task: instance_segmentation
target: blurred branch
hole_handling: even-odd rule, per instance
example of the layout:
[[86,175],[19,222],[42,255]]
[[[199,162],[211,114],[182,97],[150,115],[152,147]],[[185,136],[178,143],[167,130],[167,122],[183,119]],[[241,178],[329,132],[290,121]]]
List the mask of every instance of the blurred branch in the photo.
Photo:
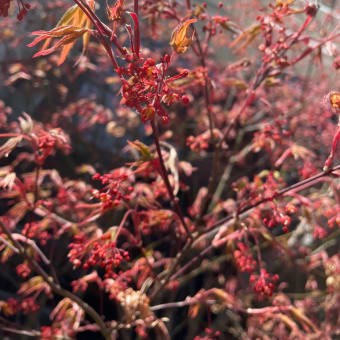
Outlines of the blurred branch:
[[99,327],[102,334],[106,340],[111,340],[110,330],[106,326],[100,315],[90,306],[80,298],[69,291],[63,288],[58,284],[56,284],[53,280],[45,271],[39,264],[36,260],[31,257],[25,252],[25,248],[14,238],[12,234],[2,222],[0,222],[0,228],[8,237],[14,245],[19,251],[22,256],[28,261],[30,265],[45,281],[51,288],[53,292],[64,297],[67,297],[79,305],[96,323]]

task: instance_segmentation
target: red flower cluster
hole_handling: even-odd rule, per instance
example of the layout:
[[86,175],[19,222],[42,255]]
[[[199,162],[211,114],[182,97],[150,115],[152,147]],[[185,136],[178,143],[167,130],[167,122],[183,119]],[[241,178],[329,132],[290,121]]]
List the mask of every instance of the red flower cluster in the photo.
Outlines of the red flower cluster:
[[89,99],[81,99],[68,105],[67,107],[60,112],[54,113],[52,118],[53,126],[57,127],[66,126],[69,124],[72,119],[77,119],[78,123],[75,128],[79,131],[83,131],[88,129],[97,124],[105,124],[113,120],[113,114],[111,110],[101,105],[98,105],[93,99]]
[[[53,29],[32,32],[37,37],[30,46],[45,41],[35,56],[46,56],[60,49],[60,55],[37,63],[15,60],[3,69],[6,92],[19,91],[32,81],[31,100],[37,92],[39,101],[27,102],[27,109],[40,119],[38,112],[44,112],[44,123],[35,121],[26,113],[17,120],[9,117],[10,110],[0,100],[0,202],[0,260],[8,270],[10,282],[19,279],[22,284],[8,293],[15,299],[0,301],[1,325],[16,320],[27,324],[28,313],[37,309],[35,301],[41,305],[39,320],[49,311],[49,327],[24,331],[45,340],[52,340],[56,337],[79,338],[84,332],[110,339],[126,333],[129,338],[158,336],[167,340],[175,332],[173,319],[187,318],[180,332],[191,339],[241,338],[301,340],[315,336],[327,338],[337,337],[339,315],[340,259],[333,247],[327,247],[328,241],[336,242],[336,226],[340,225],[339,190],[340,165],[336,165],[340,128],[334,129],[340,110],[340,86],[335,79],[327,83],[323,62],[325,52],[334,58],[334,66],[340,69],[340,60],[336,45],[340,35],[335,17],[329,13],[322,19],[327,25],[320,26],[319,16],[312,21],[317,9],[314,5],[303,6],[294,0],[273,0],[268,7],[258,0],[216,4],[159,0],[109,1],[105,21],[94,0],[74,0]],[[133,157],[118,169],[117,160],[108,163],[95,153],[104,147],[94,135],[85,161],[80,150],[66,168],[59,162],[46,162],[47,158],[61,149],[70,150],[68,134],[89,140],[83,133],[100,132],[122,139],[117,144],[133,139],[124,150],[130,150]],[[88,80],[93,75],[96,87],[112,85],[115,92],[120,87],[121,107],[112,106],[112,111],[94,103],[94,97],[72,101],[89,93]],[[36,19],[54,20],[57,13],[71,4],[67,0],[39,2]],[[2,22],[1,42],[14,38],[9,48],[25,41],[15,31],[16,17]],[[70,73],[70,63],[52,71],[54,62],[61,66],[78,39],[82,41],[83,50],[75,71]],[[0,0],[0,16],[6,16],[18,2],[20,21],[29,8],[28,0]],[[296,296],[294,278],[287,274],[279,287],[286,288],[271,298],[284,269],[307,281],[305,294]],[[37,87],[48,84],[59,96],[50,104],[69,105],[63,110],[50,111],[44,104],[51,92]],[[117,104],[111,90],[97,98],[104,105]],[[308,55],[314,58],[300,68],[291,67]],[[325,97],[328,105],[322,106],[321,99],[330,86],[336,90]],[[219,323],[226,313],[232,317],[227,325]],[[296,231],[280,238],[281,229],[286,232],[296,226]],[[153,41],[148,41],[149,50],[141,39],[142,35]],[[14,322],[5,332],[17,332]],[[330,144],[331,153],[320,173]],[[174,54],[165,54],[169,41]],[[165,129],[159,122],[168,123],[171,111],[171,124]],[[226,63],[221,54],[228,48]],[[296,264],[303,266],[303,272],[298,273]],[[68,262],[62,259],[64,246]],[[107,302],[114,309],[107,314]],[[255,298],[267,300],[259,305]],[[8,287],[5,279],[0,289]],[[203,322],[195,328],[198,317]],[[88,286],[97,287],[100,295]],[[102,301],[92,303],[98,295]],[[140,136],[141,128],[147,135]]]
[[200,336],[195,336],[194,340],[216,340],[220,338],[221,334],[221,332],[220,331],[216,331],[210,328],[207,328],[204,330],[205,334],[206,335]]
[[333,207],[328,209],[325,213],[325,215],[328,219],[328,223],[331,228],[334,228],[335,225],[340,226],[340,209],[339,205],[337,205]]
[[166,124],[170,118],[161,104],[171,105],[180,100],[187,104],[187,97],[176,91],[169,85],[169,82],[188,76],[188,71],[183,71],[176,76],[170,78],[166,78],[166,71],[168,70],[170,62],[170,55],[165,55],[157,65],[152,58],[146,59],[141,65],[137,62],[130,62],[127,67],[121,67],[117,69],[117,73],[121,76],[128,77],[128,80],[122,79],[123,85],[121,90],[123,98],[122,103],[129,107],[136,109],[140,114],[142,122],[146,122],[152,120],[155,114],[161,117],[163,123]]
[[128,184],[128,180],[129,176],[125,173],[121,173],[120,171],[116,172],[108,174],[101,175],[97,173],[91,177],[95,180],[101,181],[104,186],[101,190],[93,190],[92,193],[93,196],[101,201],[103,210],[108,209],[112,207],[118,206],[122,201],[130,201],[130,194],[133,190],[133,187]]
[[46,158],[53,153],[55,147],[57,146],[58,140],[56,137],[51,134],[47,133],[43,133],[39,136],[38,143],[38,149],[39,155],[37,158],[37,160],[39,164],[43,164]]
[[147,211],[143,211],[138,214],[138,218],[139,228],[144,235],[150,235],[156,230],[161,232],[165,232],[169,231],[169,228],[174,219],[173,213],[169,210],[149,210]]
[[259,299],[263,299],[272,295],[275,289],[276,282],[278,281],[279,277],[277,274],[272,275],[268,273],[267,273],[266,269],[261,269],[260,274],[260,275],[256,274],[252,274],[249,281],[253,288],[254,292],[258,295]]
[[24,235],[28,238],[32,239],[33,238],[37,238],[42,245],[46,245],[47,241],[51,238],[51,235],[37,222],[32,222],[30,223],[26,223],[24,226],[22,233]]
[[190,147],[190,149],[196,152],[200,152],[204,150],[208,149],[210,141],[211,142],[220,141],[223,137],[222,132],[217,129],[213,129],[212,134],[213,135],[211,138],[211,134],[209,130],[208,130],[201,134],[197,136],[196,137],[192,136],[187,137],[186,144],[186,145]]
[[111,237],[109,235],[105,235],[105,238],[103,238],[94,243],[90,256],[83,266],[85,270],[90,267],[98,264],[105,269],[105,277],[107,278],[112,277],[114,278],[118,275],[112,271],[118,267],[124,260],[129,262],[130,258],[128,252],[122,249],[118,248],[116,242],[112,242],[106,239]]
[[270,205],[270,209],[262,210],[261,214],[263,217],[263,222],[268,228],[272,228],[280,224],[283,226],[282,229],[284,232],[288,232],[290,230],[288,229],[291,224],[291,217],[287,214],[292,214],[296,212],[296,208],[293,204],[289,204],[284,207],[282,207],[278,205],[273,202],[270,202],[269,205]]
[[31,272],[31,269],[27,262],[23,262],[25,263],[19,264],[16,268],[17,274],[23,278],[25,278],[29,276]]
[[42,328],[41,326],[41,340],[52,340],[59,336],[62,337],[63,335],[63,331],[60,329],[56,327],[43,326]]
[[233,255],[236,262],[237,266],[240,270],[244,272],[246,271],[250,273],[251,273],[256,269],[257,263],[252,256],[250,248],[248,246],[241,242],[240,241],[237,245],[238,249],[234,251]]
[[0,301],[0,305],[2,313],[7,316],[11,316],[14,315],[19,312],[23,312],[25,314],[30,314],[35,312],[39,310],[39,305],[38,305],[33,297],[29,297],[21,300],[10,298],[6,301]]
[[112,271],[116,268],[125,260],[129,262],[129,256],[128,252],[122,249],[118,248],[116,242],[112,241],[112,237],[111,233],[107,233],[93,240],[89,240],[82,234],[74,236],[74,241],[69,246],[71,249],[68,256],[75,267],[81,267],[81,258],[86,258],[82,266],[85,270],[97,265],[105,269],[105,277],[114,277],[118,276]]

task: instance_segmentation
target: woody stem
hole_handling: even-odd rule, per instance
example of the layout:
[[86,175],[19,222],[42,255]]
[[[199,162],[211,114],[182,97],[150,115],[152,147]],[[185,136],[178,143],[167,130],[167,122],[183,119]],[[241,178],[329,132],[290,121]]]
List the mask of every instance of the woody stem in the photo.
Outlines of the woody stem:
[[161,171],[161,176],[165,184],[167,191],[169,195],[175,211],[179,218],[186,232],[190,239],[192,239],[192,236],[190,232],[189,228],[186,223],[182,212],[178,202],[178,198],[174,196],[173,190],[169,181],[162,154],[159,141],[159,137],[158,130],[154,119],[151,122],[153,138],[155,143],[157,153],[159,160]]

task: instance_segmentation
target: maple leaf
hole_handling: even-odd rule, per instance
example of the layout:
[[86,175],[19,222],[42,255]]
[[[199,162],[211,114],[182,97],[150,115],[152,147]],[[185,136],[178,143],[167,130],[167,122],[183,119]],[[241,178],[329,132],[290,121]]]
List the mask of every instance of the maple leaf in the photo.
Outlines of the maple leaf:
[[329,100],[331,104],[332,108],[337,109],[339,109],[340,107],[340,93],[336,92],[331,92],[329,96]]
[[191,24],[197,22],[197,19],[190,19],[188,20],[176,27],[172,34],[170,44],[177,53],[185,53],[189,47],[192,43],[194,38],[194,32],[193,30],[191,34],[189,33],[188,33],[190,25]]
[[[36,31],[31,33],[32,36],[39,36],[33,40],[34,41],[26,46],[32,47],[42,41],[45,41],[40,51],[34,54],[33,58],[40,56],[46,56],[56,51],[57,49],[62,48],[60,56],[57,63],[59,67],[65,60],[78,38],[82,37],[83,43],[83,48],[82,53],[85,53],[89,41],[92,24],[90,20],[78,5],[74,5],[66,11],[57,24],[56,27],[49,31]],[[58,43],[49,48],[53,38],[59,38]],[[89,7],[94,11],[94,0],[89,0],[88,3]]]
[[137,150],[140,155],[140,160],[144,162],[145,161],[149,161],[153,159],[152,153],[151,152],[148,146],[138,140],[133,141],[129,141],[128,139],[127,143],[128,142],[132,150]]
[[246,29],[234,40],[230,43],[229,48],[233,48],[243,41],[243,43],[236,50],[240,51],[247,47],[261,32],[261,25],[257,24],[253,24]]

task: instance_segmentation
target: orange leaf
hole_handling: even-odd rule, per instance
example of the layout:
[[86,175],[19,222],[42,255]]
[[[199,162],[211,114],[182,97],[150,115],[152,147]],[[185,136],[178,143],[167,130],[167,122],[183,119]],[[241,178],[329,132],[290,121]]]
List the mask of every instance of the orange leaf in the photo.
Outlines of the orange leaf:
[[[56,27],[49,31],[38,31],[32,32],[32,35],[37,36],[32,43],[28,44],[29,47],[33,47],[40,42],[45,40],[45,41],[40,51],[34,54],[33,58],[40,56],[46,56],[56,51],[57,49],[63,47],[58,61],[58,66],[64,62],[75,42],[79,37],[83,36],[83,49],[82,53],[84,53],[87,47],[89,41],[92,24],[90,20],[80,7],[74,5],[66,11],[62,18],[59,21]],[[61,38],[55,45],[49,48],[50,45],[53,38]],[[89,0],[88,4],[91,9],[94,10],[94,0]]]
[[185,53],[189,47],[192,43],[194,38],[194,31],[192,31],[192,33],[188,35],[189,28],[190,24],[197,22],[197,19],[190,19],[188,20],[176,27],[172,34],[170,44],[177,53]]
[[233,48],[237,45],[243,40],[243,43],[238,48],[238,50],[241,50],[248,46],[261,32],[261,25],[257,24],[253,24],[240,34],[235,40],[230,43],[229,48]]
[[339,109],[340,107],[340,93],[336,92],[332,92],[329,97],[329,98],[331,105],[334,109]]
[[58,60],[57,65],[60,66],[65,61],[67,56],[72,48],[74,44],[73,43],[69,43],[69,44],[64,45],[62,51]]
[[33,55],[33,58],[35,58],[39,56],[45,56],[50,54],[54,52],[59,48],[64,45],[66,45],[71,44],[73,47],[74,42],[79,36],[83,34],[84,31],[77,32],[73,34],[69,34],[61,38],[55,45],[48,49],[42,50]]

